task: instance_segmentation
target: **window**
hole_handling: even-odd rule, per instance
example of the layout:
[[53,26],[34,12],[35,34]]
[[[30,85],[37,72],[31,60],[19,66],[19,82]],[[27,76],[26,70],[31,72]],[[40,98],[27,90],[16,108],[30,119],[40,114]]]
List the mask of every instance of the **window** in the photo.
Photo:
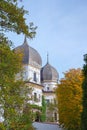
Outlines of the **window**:
[[39,102],[41,98],[41,97],[40,93],[39,96]]
[[37,93],[34,93],[34,101],[38,100],[37,99]]
[[33,80],[36,82],[37,81],[36,76],[36,72],[34,72],[34,75]]
[[46,99],[46,104],[48,105],[50,101],[48,100],[50,99]]
[[57,113],[55,111],[54,116],[54,120],[57,121]]
[[49,91],[49,87],[47,87],[47,91]]

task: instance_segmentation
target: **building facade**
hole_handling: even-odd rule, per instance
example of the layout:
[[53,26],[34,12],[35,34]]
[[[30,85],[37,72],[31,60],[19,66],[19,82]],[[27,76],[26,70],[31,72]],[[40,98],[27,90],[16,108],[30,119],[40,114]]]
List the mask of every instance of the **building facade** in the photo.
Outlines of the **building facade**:
[[[50,65],[49,60],[47,55],[47,61],[46,65],[42,67],[42,59],[39,53],[33,48],[29,46],[27,40],[25,36],[24,42],[23,44],[15,48],[15,51],[21,51],[23,54],[23,58],[22,62],[24,70],[23,71],[23,78],[27,85],[32,88],[31,100],[28,101],[33,105],[36,105],[41,107],[42,105],[42,97],[43,95],[46,103],[47,104],[55,104],[56,100],[55,92],[54,92],[57,85],[58,79],[58,73],[56,69],[52,66]],[[58,116],[56,108],[53,112],[52,114],[51,112],[51,117],[55,119],[52,120],[56,121],[58,120]],[[46,115],[49,122],[50,114],[48,108],[46,111]]]

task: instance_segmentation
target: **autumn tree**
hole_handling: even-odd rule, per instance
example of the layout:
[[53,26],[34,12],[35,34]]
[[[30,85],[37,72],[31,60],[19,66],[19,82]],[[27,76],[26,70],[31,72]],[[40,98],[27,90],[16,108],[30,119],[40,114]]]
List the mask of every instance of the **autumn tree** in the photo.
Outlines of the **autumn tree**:
[[81,118],[82,117],[81,119],[82,123],[81,121],[82,125],[82,129],[80,130],[87,130],[87,53],[86,55],[85,53],[84,58],[85,63],[83,67],[83,72],[84,78],[82,86],[83,93],[82,98],[82,103],[83,109],[82,114]]
[[[18,34],[24,33],[27,37],[32,38],[35,34],[35,29],[37,29],[33,27],[33,23],[32,22],[29,26],[26,24],[26,20],[24,17],[25,14],[28,13],[23,7],[18,7],[18,0],[0,0],[0,113],[3,117],[4,122],[2,123],[0,123],[0,129],[5,130],[18,130],[23,129],[27,130],[25,123],[27,123],[27,120],[23,121],[25,119],[25,115],[23,112],[23,104],[25,100],[25,96],[24,95],[26,92],[23,93],[21,90],[25,85],[22,79],[22,77],[20,80],[16,80],[16,74],[18,74],[20,72],[22,75],[22,55],[20,52],[19,54],[15,53],[13,49],[11,48],[12,42],[12,41],[7,38],[6,39],[5,33],[8,32],[14,32]],[[32,125],[30,120],[30,124],[29,128],[31,129]],[[29,116],[27,116],[27,117],[29,121]],[[20,129],[20,125],[21,123],[21,127]],[[24,122],[24,124],[22,123]],[[16,125],[16,129],[15,127]]]
[[82,84],[83,78],[81,69],[72,69],[64,73],[64,78],[60,80],[60,84],[59,82],[56,92],[58,100],[58,105],[59,121],[60,125],[61,125],[68,130],[81,130],[81,120],[82,104]]
[[18,34],[22,33],[29,37],[29,38],[33,38],[33,36],[34,36],[36,32],[35,31],[36,27],[33,27],[33,23],[29,23],[31,24],[29,25],[26,24],[26,19],[24,18],[25,14],[28,14],[28,10],[27,12],[23,7],[22,5],[22,7],[18,7],[18,0],[0,0],[0,35],[7,31],[9,31],[14,32]]
[[[25,127],[25,125],[23,124],[22,118],[24,121],[25,114],[23,112],[24,106],[26,99],[27,86],[25,84],[22,80],[22,78],[19,79],[21,80],[15,80],[16,74],[20,72],[21,74],[22,70],[22,63],[21,65],[22,58],[22,54],[17,54],[13,51],[15,50],[10,50],[10,46],[9,48],[8,44],[0,44],[0,76],[0,105],[0,112],[4,120],[3,124],[3,128],[4,126],[6,130],[12,128],[14,130],[16,126],[16,130],[20,130],[20,126],[22,126],[22,128],[21,129]],[[25,116],[28,116],[27,119],[30,117],[30,119],[28,120],[31,120],[31,115],[30,114]],[[23,91],[25,86],[25,91]],[[28,121],[28,126],[29,124],[29,122]],[[2,111],[3,109],[4,111],[4,112]],[[26,124],[27,126],[27,121]],[[22,125],[19,124],[21,124],[22,122]],[[30,122],[31,125],[31,121]],[[25,130],[27,130],[26,128]]]

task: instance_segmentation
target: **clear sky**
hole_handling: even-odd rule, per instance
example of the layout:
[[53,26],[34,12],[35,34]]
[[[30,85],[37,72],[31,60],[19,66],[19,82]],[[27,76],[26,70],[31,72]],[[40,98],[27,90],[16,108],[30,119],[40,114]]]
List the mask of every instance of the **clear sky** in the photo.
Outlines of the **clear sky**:
[[[33,40],[27,39],[30,46],[34,47],[40,54],[42,58],[43,66],[47,63],[47,51],[49,54],[49,63],[56,68],[59,74],[59,77],[62,78],[63,76],[63,74],[62,73],[67,71],[72,68],[82,68],[84,63],[83,58],[83,56],[86,52],[87,54],[87,0],[22,0],[22,2],[20,2],[20,5],[24,5],[24,8],[29,11],[29,15],[27,16],[26,17],[27,23],[32,22],[33,22],[35,26],[39,26],[38,27],[36,31],[37,32],[36,36]],[[24,36],[23,35],[19,35],[9,34],[9,37],[14,41],[14,45],[17,46],[21,45],[22,44],[24,40]]]

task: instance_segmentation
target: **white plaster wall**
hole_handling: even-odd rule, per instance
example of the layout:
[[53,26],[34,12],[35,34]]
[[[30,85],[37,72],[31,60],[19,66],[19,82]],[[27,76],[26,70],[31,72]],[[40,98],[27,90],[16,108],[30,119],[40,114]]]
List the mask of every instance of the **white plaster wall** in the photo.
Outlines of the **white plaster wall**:
[[54,103],[55,95],[48,95],[46,96],[45,94],[45,100],[49,100],[50,103]]
[[[41,84],[44,86],[44,91],[53,91],[57,86],[58,85],[54,82],[45,82]],[[49,86],[49,90],[47,89]]]
[[[58,85],[54,82],[45,82],[41,84],[44,86],[44,91],[48,92],[49,93],[50,91],[54,91],[57,86]],[[54,103],[54,98],[55,100],[56,96],[55,94],[53,95],[54,94],[50,95],[49,94],[46,96],[45,94],[45,100],[49,100],[50,103]],[[49,91],[48,89],[49,86]]]
[[[24,67],[23,74],[23,78],[24,80],[28,80],[32,82],[34,82],[40,84],[40,68],[36,68],[32,66],[28,65],[24,65],[23,69]],[[36,73],[36,77],[37,81],[36,82],[33,80],[34,72]]]
[[24,80],[28,80],[28,72],[29,74],[28,70],[28,66],[27,65],[23,65],[23,69],[22,72],[21,72],[17,74],[16,75],[16,80],[23,79]]
[[36,73],[36,75],[37,83],[40,84],[40,69],[36,68],[32,66],[29,66],[28,69],[29,74],[28,77],[29,78],[31,82],[36,82],[34,81],[33,80],[33,75],[35,71]]
[[23,68],[23,78],[24,80],[28,80],[28,76],[29,74],[28,69],[28,65],[24,65]]
[[[32,95],[33,97],[35,92],[36,94],[37,92],[37,99],[39,99],[39,101],[37,102],[33,101],[35,100],[29,101],[31,104],[39,105],[37,106],[42,106],[42,89],[37,88],[33,88]],[[40,97],[39,98],[39,96],[40,96]]]

